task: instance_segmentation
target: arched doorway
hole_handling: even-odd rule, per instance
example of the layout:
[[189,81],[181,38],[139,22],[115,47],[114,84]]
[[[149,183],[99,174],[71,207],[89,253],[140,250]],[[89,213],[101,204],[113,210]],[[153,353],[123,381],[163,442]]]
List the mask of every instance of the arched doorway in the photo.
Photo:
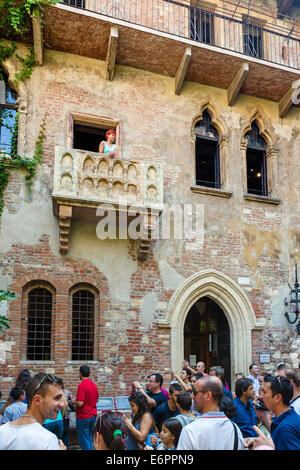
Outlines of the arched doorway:
[[170,328],[171,344],[171,370],[180,370],[184,356],[184,327],[186,318],[193,305],[200,299],[207,296],[215,302],[223,311],[230,329],[231,384],[233,383],[235,373],[240,372],[247,373],[249,365],[252,361],[252,331],[264,329],[265,323],[265,319],[260,319],[256,318],[251,304],[246,294],[238,284],[226,275],[216,270],[208,269],[194,274],[181,283],[176,290],[171,298],[165,313],[165,317],[158,322],[158,326],[163,329]]
[[206,371],[208,374],[210,366],[220,365],[224,368],[226,380],[230,383],[231,375],[230,344],[230,330],[228,322],[224,313],[218,304],[211,298],[204,296],[195,302],[188,312],[184,326],[184,358],[189,362],[192,367],[196,365],[197,362],[202,361],[206,364]]

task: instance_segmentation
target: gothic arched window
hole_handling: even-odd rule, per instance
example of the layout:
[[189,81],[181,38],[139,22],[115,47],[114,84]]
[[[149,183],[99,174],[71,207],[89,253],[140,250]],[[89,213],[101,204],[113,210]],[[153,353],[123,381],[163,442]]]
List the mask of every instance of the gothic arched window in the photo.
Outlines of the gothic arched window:
[[267,168],[266,155],[267,145],[260,133],[257,123],[253,121],[250,131],[246,133],[245,137],[248,141],[246,153],[247,171],[247,193],[264,196],[268,196],[267,177]]
[[196,185],[205,186],[215,188],[220,188],[220,174],[219,151],[219,135],[217,131],[211,123],[211,118],[207,110],[205,110],[202,115],[202,119],[195,124],[196,143],[195,147],[196,173]]

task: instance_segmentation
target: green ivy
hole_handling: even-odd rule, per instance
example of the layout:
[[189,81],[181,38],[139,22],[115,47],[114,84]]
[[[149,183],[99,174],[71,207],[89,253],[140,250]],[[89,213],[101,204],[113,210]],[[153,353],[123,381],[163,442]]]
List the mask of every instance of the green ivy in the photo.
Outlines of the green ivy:
[[[4,290],[0,290],[0,305],[2,301],[9,301],[15,298],[15,294],[12,292]],[[10,328],[9,324],[10,320],[7,317],[0,315],[0,334],[4,328]]]
[[[22,70],[15,75],[16,82],[30,77],[35,63],[33,47],[31,48],[29,53],[25,59],[15,54],[16,46],[14,41],[19,40],[26,39],[31,31],[32,25],[32,17],[37,15],[37,11],[43,24],[43,14],[45,5],[51,5],[59,2],[61,0],[0,0],[0,35],[2,39],[0,39],[0,80],[3,80],[3,71],[2,62],[14,54],[22,63]],[[6,43],[10,40],[10,44]]]
[[12,126],[13,130],[11,138],[11,153],[9,154],[0,151],[0,217],[4,208],[4,193],[9,181],[10,168],[22,168],[26,169],[28,173],[25,177],[25,181],[29,194],[31,194],[33,181],[36,171],[37,165],[42,163],[43,157],[43,145],[45,137],[45,117],[41,125],[39,133],[35,143],[35,151],[32,158],[22,157],[17,154],[17,143],[18,121],[18,113],[17,113],[14,125]]

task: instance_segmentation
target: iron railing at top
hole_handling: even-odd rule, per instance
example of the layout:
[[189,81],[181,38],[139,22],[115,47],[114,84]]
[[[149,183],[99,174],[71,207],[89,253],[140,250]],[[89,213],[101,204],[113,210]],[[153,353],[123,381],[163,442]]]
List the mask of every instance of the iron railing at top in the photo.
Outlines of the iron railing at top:
[[[177,36],[212,45],[222,49],[233,51],[248,56],[296,69],[300,69],[300,30],[293,19],[289,19],[290,28],[282,26],[282,22],[273,18],[268,22],[251,17],[251,10],[247,14],[237,13],[228,9],[213,9],[204,2],[195,3],[185,0],[62,0],[64,4],[153,29]],[[286,20],[284,24],[288,24]]]

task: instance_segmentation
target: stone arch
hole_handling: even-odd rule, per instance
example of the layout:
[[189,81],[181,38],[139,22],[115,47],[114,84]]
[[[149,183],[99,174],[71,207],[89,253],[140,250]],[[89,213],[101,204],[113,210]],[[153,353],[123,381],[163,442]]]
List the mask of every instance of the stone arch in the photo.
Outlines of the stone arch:
[[8,77],[8,83],[13,89],[17,91],[18,95],[18,99],[17,100],[19,117],[18,128],[18,154],[25,157],[26,149],[26,130],[27,112],[28,96],[27,89],[25,85],[22,81],[15,82],[15,76],[18,71],[17,67],[11,57],[2,62],[2,66],[4,71]]
[[211,124],[215,127],[218,132],[220,139],[226,136],[227,135],[227,131],[225,125],[221,119],[218,116],[217,110],[215,106],[212,102],[210,98],[208,98],[204,100],[200,106],[200,112],[193,118],[192,125],[191,129],[193,130],[195,127],[196,122],[203,119],[203,115],[204,111],[208,111],[209,114],[211,118]]
[[241,134],[240,142],[240,146],[242,161],[242,173],[243,189],[244,193],[247,193],[247,179],[246,156],[248,141],[245,137],[246,133],[250,131],[253,122],[255,121],[259,129],[260,133],[267,145],[266,155],[267,167],[267,183],[269,195],[273,198],[276,198],[278,193],[278,149],[276,137],[262,111],[257,108],[250,113],[245,119]]
[[231,359],[231,375],[232,383],[234,383],[234,374],[240,371],[246,373],[252,360],[252,348],[251,333],[253,329],[261,329],[265,324],[259,323],[255,316],[251,303],[245,293],[236,282],[226,275],[216,270],[208,269],[197,273],[186,279],[173,294],[168,306],[165,320],[158,324],[163,328],[170,328],[171,332],[171,370],[178,370],[181,366],[184,353],[184,341],[183,334],[185,321],[189,311],[196,301],[205,296],[209,297],[219,305],[223,312],[229,324],[230,329]]
[[268,147],[272,147],[276,145],[276,141],[275,136],[267,122],[267,121],[263,114],[259,109],[256,109],[250,113],[245,120],[244,125],[242,129],[241,139],[244,139],[247,132],[251,130],[251,126],[254,121],[256,121],[261,135],[265,140]]

